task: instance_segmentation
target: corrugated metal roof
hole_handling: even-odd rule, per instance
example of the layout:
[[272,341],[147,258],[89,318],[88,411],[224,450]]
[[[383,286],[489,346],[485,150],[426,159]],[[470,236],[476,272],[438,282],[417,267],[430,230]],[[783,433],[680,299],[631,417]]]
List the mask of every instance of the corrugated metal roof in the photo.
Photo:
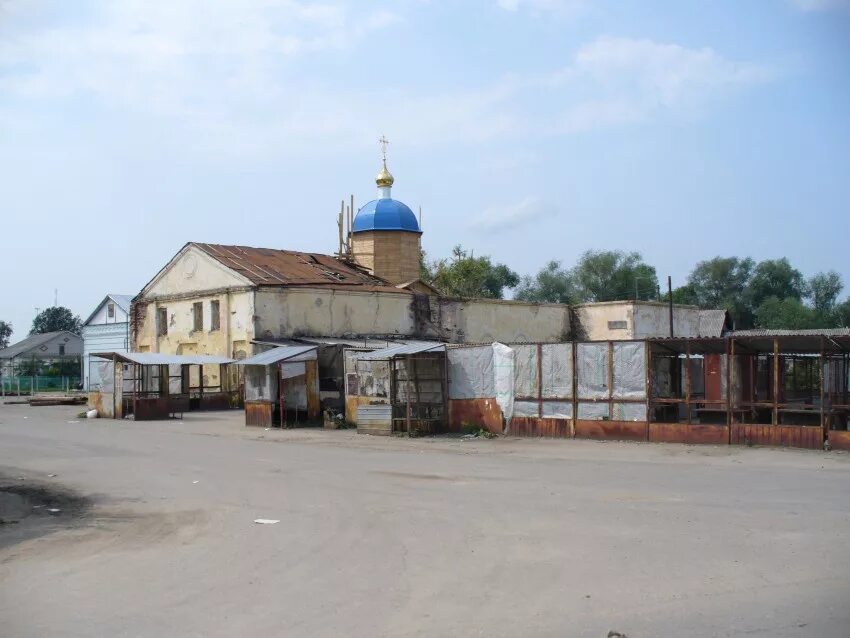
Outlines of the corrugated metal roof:
[[198,354],[186,355],[178,355],[163,353],[141,352],[99,352],[90,354],[94,357],[109,359],[114,358],[119,361],[129,363],[136,363],[142,365],[206,365],[235,363],[235,359],[219,356]]
[[722,309],[705,309],[699,311],[699,318],[698,335],[702,337],[719,337],[723,335],[726,327],[727,311]]
[[312,351],[314,356],[317,349],[316,345],[302,345],[298,346],[280,346],[245,359],[236,362],[237,365],[271,365],[283,361],[303,356]]
[[50,341],[59,335],[66,334],[71,336],[76,339],[82,340],[80,336],[68,331],[54,331],[56,332],[43,333],[31,335],[24,339],[1,350],[0,351],[0,359],[11,359],[40,346]]
[[734,337],[779,337],[802,336],[814,336],[841,337],[850,336],[850,329],[846,328],[838,328],[834,329],[801,329],[797,330],[779,329],[755,329],[739,330],[729,331],[728,335]]
[[356,357],[359,360],[384,360],[402,356],[418,354],[423,352],[440,351],[444,352],[446,348],[445,344],[433,342],[420,342],[401,345],[392,346],[388,348],[360,354]]
[[191,245],[200,249],[227,267],[237,272],[257,285],[276,286],[328,286],[338,288],[353,288],[372,291],[393,292],[401,294],[411,294],[409,290],[400,289],[372,275],[360,268],[329,255],[282,250],[231,245],[223,245],[192,242]]

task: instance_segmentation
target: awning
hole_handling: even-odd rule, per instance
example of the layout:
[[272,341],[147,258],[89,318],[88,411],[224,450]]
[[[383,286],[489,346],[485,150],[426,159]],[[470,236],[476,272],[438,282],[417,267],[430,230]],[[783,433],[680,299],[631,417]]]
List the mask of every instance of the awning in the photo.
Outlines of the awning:
[[236,365],[271,365],[283,361],[298,361],[313,360],[317,358],[317,346],[313,345],[301,345],[299,346],[281,346],[258,354],[244,360],[236,361]]
[[445,344],[433,342],[420,342],[410,344],[393,346],[385,349],[367,352],[357,355],[357,360],[386,360],[398,357],[423,353],[428,352],[445,352]]
[[198,354],[186,355],[176,355],[163,353],[141,352],[100,352],[89,355],[97,358],[112,359],[126,363],[134,363],[142,365],[209,365],[234,363],[235,359],[219,356]]

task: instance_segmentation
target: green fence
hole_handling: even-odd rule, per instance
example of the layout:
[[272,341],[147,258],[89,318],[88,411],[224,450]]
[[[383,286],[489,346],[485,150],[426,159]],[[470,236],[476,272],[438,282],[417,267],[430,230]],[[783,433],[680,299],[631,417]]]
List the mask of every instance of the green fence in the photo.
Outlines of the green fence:
[[81,377],[77,376],[29,376],[7,377],[3,376],[0,380],[0,394],[6,395],[29,394],[52,392],[65,392],[79,389],[81,382]]

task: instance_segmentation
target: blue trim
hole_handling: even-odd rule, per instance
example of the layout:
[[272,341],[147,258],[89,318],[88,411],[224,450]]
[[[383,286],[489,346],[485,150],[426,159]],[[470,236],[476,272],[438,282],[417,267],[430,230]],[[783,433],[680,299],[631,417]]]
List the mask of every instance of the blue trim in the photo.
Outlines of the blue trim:
[[359,210],[354,220],[352,232],[360,232],[376,230],[392,230],[421,233],[419,225],[414,213],[405,203],[389,198],[371,200]]

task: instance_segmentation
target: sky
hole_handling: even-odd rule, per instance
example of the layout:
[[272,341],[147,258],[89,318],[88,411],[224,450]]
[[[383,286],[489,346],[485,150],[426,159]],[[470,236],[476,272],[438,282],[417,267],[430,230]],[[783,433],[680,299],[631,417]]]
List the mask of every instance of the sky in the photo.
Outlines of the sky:
[[0,319],[14,323],[13,340],[25,337],[37,309],[60,302],[85,319],[107,293],[136,294],[188,240],[331,253],[336,250],[339,202],[353,193],[356,206],[374,198],[380,135],[388,136],[394,197],[423,212],[423,247],[431,258],[447,257],[456,243],[528,275],[553,258],[571,266],[586,249],[639,251],[660,275],[681,286],[695,262],[717,256],[787,257],[807,275],[834,268],[850,286],[847,243],[850,208],[850,0],[610,0],[396,0],[392,1],[154,0],[95,1],[0,0]]

